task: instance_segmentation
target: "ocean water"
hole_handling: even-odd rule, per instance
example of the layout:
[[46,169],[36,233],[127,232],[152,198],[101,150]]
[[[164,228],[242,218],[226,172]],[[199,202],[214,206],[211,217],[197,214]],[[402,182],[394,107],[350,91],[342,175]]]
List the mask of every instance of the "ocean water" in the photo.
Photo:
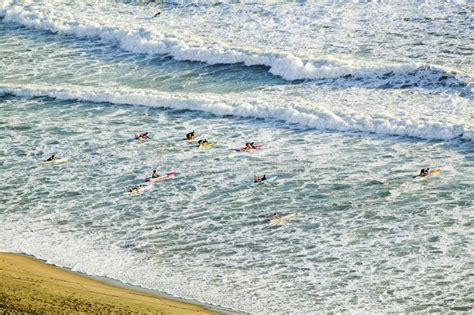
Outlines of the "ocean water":
[[[102,276],[187,299],[252,314],[285,313],[440,312],[471,311],[473,307],[473,203],[474,197],[473,6],[470,2],[385,4],[333,2],[176,2],[158,3],[106,1],[4,1],[0,2],[0,239],[0,250],[30,254],[54,264],[95,276]],[[157,183],[136,196],[125,193],[127,188],[142,183],[155,167],[161,173],[176,170],[176,178]],[[182,139],[189,130],[218,144],[210,149],[201,149]],[[249,187],[254,174],[279,176],[272,184]],[[268,224],[272,213],[295,214],[295,219],[279,225]],[[264,144],[263,150],[241,154],[234,151],[248,141]],[[422,167],[442,168],[439,174],[425,179],[413,178]],[[154,138],[143,143],[130,140],[140,131],[150,131]],[[42,163],[52,153],[70,160],[62,164]],[[163,15],[151,18],[158,9]]]

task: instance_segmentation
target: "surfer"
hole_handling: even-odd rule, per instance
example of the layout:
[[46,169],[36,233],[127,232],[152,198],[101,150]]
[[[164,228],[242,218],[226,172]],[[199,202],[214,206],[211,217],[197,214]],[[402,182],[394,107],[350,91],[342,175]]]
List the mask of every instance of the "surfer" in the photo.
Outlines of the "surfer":
[[132,193],[135,192],[139,192],[140,188],[144,187],[144,185],[137,185],[133,187],[129,189],[128,188],[128,192]]
[[159,11],[152,17],[156,17],[160,16],[161,12]]
[[151,178],[157,178],[161,176],[159,175],[156,169],[154,169],[152,173]]
[[135,139],[137,140],[141,140],[150,139],[149,132],[145,132],[140,134],[135,134]]
[[202,139],[204,140],[199,140],[198,143],[198,147],[200,147],[205,144],[209,144],[208,143],[207,139]]
[[55,155],[56,154],[52,154],[46,161],[49,161],[47,162],[52,161],[53,161],[57,159]]
[[272,216],[272,219],[270,220],[277,220],[281,219],[281,217],[278,213],[274,213]]
[[428,175],[429,173],[430,168],[426,168],[421,169],[419,176],[422,177],[424,177]]
[[265,181],[267,179],[266,175],[263,175],[263,177],[259,177],[255,175],[254,176],[254,183],[257,183]]
[[195,131],[193,131],[186,134],[186,140],[194,140],[195,138]]
[[252,150],[256,150],[257,149],[254,143],[255,142],[249,142],[247,143],[246,143],[244,148],[242,149],[246,151]]

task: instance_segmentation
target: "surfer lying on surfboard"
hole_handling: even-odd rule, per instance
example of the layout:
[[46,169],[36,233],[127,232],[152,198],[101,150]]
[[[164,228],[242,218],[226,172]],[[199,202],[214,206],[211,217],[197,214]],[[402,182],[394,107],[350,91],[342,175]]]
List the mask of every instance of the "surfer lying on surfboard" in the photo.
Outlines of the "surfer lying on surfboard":
[[135,139],[137,140],[141,140],[150,139],[150,137],[149,132],[145,132],[140,134],[135,134]]
[[254,176],[254,183],[257,183],[262,182],[266,180],[267,180],[267,179],[266,175],[263,175],[263,177],[259,177],[255,175]]
[[45,160],[44,159],[44,163],[49,164],[59,164],[64,163],[69,161],[69,158],[62,158],[58,157],[54,154],[53,154]]
[[421,169],[419,176],[422,177],[424,177],[428,175],[429,173],[430,168],[426,168]]
[[257,149],[257,148],[254,143],[255,142],[250,142],[252,143],[246,143],[245,145],[245,149],[248,150]]
[[139,192],[142,187],[143,189],[144,185],[137,185],[133,187],[128,189],[128,192],[132,193],[135,192]]
[[249,151],[256,150],[258,149],[257,144],[256,146],[254,142],[250,142],[246,143],[244,147],[240,149],[235,149],[238,151]]
[[48,162],[53,161],[57,159],[55,155],[56,154],[52,154],[46,161]]
[[202,139],[204,140],[199,140],[198,143],[198,147],[200,147],[204,145],[209,144],[208,140],[206,139]]
[[235,151],[240,152],[250,152],[258,150],[259,150],[264,146],[261,144],[256,144],[253,142],[249,142],[248,144],[247,142],[243,148],[234,149]]
[[423,178],[428,177],[435,174],[439,173],[442,170],[440,169],[436,169],[424,168],[420,171],[419,175],[414,176],[414,178],[420,177]]
[[195,138],[195,131],[193,131],[186,134],[186,140],[194,140]]
[[295,219],[296,215],[295,213],[291,213],[283,216],[278,213],[274,213],[269,221],[270,224],[275,225],[280,225],[289,223],[291,220]]

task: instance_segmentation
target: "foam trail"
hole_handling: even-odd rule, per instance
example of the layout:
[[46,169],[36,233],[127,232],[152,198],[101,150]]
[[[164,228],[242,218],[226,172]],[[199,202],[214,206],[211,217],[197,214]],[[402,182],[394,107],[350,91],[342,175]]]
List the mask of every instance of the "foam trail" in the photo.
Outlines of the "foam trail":
[[[438,84],[463,88],[466,84],[445,71],[433,66],[414,63],[404,64],[378,64],[371,62],[351,60],[342,61],[333,57],[319,58],[312,56],[297,56],[292,52],[278,52],[269,46],[264,50],[247,47],[234,47],[218,41],[209,42],[201,38],[178,38],[176,34],[168,34],[156,28],[145,24],[131,25],[121,25],[117,23],[111,24],[99,19],[91,20],[87,17],[51,9],[47,10],[47,3],[40,9],[33,9],[19,5],[12,0],[0,4],[0,15],[5,21],[17,23],[32,28],[87,38],[98,37],[103,40],[119,44],[121,48],[129,52],[138,53],[169,55],[178,61],[196,61],[206,63],[210,65],[221,64],[233,64],[242,63],[248,66],[268,66],[270,73],[289,81],[309,79],[333,79],[350,76],[356,78],[369,79],[373,81],[384,81],[389,76],[393,82],[412,81],[409,85],[413,86],[426,85],[430,86]],[[448,76],[451,80],[445,82],[440,79]]]
[[43,96],[64,100],[75,100],[93,102],[105,102],[115,104],[126,104],[202,111],[221,116],[226,115],[277,120],[290,124],[296,124],[305,127],[323,130],[352,131],[368,132],[381,134],[416,137],[430,139],[448,140],[462,136],[464,132],[464,124],[455,124],[436,121],[432,122],[407,119],[403,120],[389,115],[376,114],[372,116],[355,112],[336,112],[319,105],[309,108],[285,102],[279,103],[268,103],[264,99],[254,96],[250,97],[237,94],[220,95],[214,94],[185,94],[158,92],[150,90],[122,89],[117,90],[88,88],[74,86],[62,87],[41,87],[35,86],[25,87],[7,86],[0,86],[0,94],[9,94],[22,97],[39,97]]

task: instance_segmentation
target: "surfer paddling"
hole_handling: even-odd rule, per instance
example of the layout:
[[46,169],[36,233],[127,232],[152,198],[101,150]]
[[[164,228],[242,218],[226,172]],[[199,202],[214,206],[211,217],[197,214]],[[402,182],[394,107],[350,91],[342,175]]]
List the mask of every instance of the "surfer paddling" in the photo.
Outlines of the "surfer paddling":
[[54,155],[56,154],[52,154],[46,161],[48,162],[56,160],[58,158]]
[[420,177],[423,178],[428,177],[435,174],[439,173],[442,170],[440,169],[436,169],[425,168],[421,169],[419,174],[415,176],[412,177],[415,178]]
[[424,168],[422,169],[421,170],[419,176],[422,177],[426,177],[429,173],[430,168]]
[[206,145],[209,144],[208,140],[206,139],[202,139],[204,140],[199,140],[198,143],[198,147],[201,147]]
[[133,187],[128,189],[128,192],[131,193],[138,193],[140,190],[141,189],[146,186],[142,185],[137,185]]
[[243,151],[247,151],[256,150],[257,148],[257,147],[254,142],[250,142],[246,143],[244,147],[240,150]]
[[186,134],[186,140],[194,140],[195,138],[195,131],[193,131]]
[[138,140],[142,141],[143,140],[150,139],[150,135],[149,132],[142,132],[144,133],[136,134],[135,135],[135,139]]
[[266,175],[261,176],[263,177],[259,177],[255,175],[254,176],[254,183],[259,183],[264,181],[268,179],[267,178]]

